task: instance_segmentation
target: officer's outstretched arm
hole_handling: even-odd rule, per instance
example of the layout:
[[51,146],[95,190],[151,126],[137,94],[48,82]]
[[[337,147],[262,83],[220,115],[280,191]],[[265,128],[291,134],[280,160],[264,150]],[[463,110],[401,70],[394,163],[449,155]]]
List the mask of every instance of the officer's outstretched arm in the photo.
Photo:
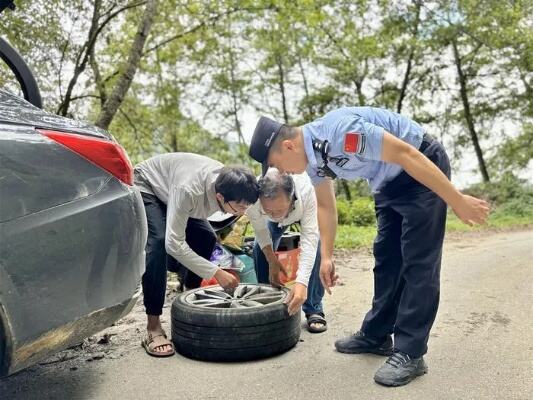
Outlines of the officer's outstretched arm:
[[382,156],[382,161],[398,164],[412,177],[430,189],[442,198],[453,210],[458,217],[465,223],[469,225],[476,223],[481,224],[485,222],[488,215],[489,209],[488,203],[482,200],[463,194],[455,188],[442,171],[417,149],[397,138],[392,134],[385,132],[383,137]]
[[325,179],[315,187],[315,191],[317,199],[317,213],[321,242],[321,264],[320,277],[323,285],[326,291],[331,294],[330,287],[335,286],[338,277],[336,274],[333,259],[333,252],[337,226],[337,213],[335,195],[333,183],[330,179]]

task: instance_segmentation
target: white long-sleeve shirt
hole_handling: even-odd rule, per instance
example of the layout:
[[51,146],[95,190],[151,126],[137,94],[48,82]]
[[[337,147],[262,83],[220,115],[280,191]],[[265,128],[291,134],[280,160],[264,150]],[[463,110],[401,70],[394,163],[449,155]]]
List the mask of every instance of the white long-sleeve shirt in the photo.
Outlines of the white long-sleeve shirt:
[[[299,264],[296,281],[307,286],[315,261],[319,239],[319,233],[317,215],[317,202],[314,188],[308,175],[304,174],[292,175],[295,183],[295,189],[296,199],[294,205],[294,209],[287,215],[285,219],[278,223],[278,227],[287,226],[299,221],[301,226],[300,235],[300,249]],[[272,246],[272,240],[266,223],[271,220],[264,211],[259,200],[246,211],[255,232],[257,242],[262,249],[269,245]]]
[[135,168],[135,185],[143,192],[154,195],[167,205],[167,217],[165,246],[166,252],[191,271],[205,279],[210,279],[218,269],[216,265],[200,256],[192,250],[186,242],[185,230],[189,218],[205,219],[220,209],[215,192],[215,181],[223,165],[219,162],[204,156],[188,153],[170,153],[153,157],[138,164]]

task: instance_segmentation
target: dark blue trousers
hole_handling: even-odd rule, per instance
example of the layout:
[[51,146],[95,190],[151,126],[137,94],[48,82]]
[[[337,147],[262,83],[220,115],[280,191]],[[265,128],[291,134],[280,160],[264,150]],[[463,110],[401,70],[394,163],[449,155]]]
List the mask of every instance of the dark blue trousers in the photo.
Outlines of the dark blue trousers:
[[[309,280],[307,298],[302,307],[302,309],[306,315],[315,314],[323,314],[323,305],[322,301],[324,294],[324,288],[320,280],[320,241],[319,243],[315,260],[311,275]],[[254,246],[253,254],[255,267],[259,283],[269,283],[269,265],[264,254],[256,242]],[[268,226],[271,236],[273,244],[273,249],[277,250],[281,241],[282,236],[288,227],[279,227],[277,223],[269,221]]]
[[[361,330],[370,336],[381,337],[394,333],[394,348],[413,357],[419,357],[427,352],[427,344],[431,328],[435,319],[439,303],[441,258],[446,219],[446,203],[433,192],[404,172],[385,186],[375,197],[375,206],[378,230],[374,245],[375,266],[374,271],[374,296],[371,309],[365,316]],[[450,165],[444,147],[434,139],[431,143],[424,142],[421,151],[450,178]]]

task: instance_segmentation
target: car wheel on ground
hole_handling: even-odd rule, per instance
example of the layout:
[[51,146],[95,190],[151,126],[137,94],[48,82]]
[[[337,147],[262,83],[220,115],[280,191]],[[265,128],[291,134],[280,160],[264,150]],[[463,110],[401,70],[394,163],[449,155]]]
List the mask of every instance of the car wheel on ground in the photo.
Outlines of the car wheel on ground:
[[240,284],[232,294],[227,293],[219,286],[213,286],[191,290],[181,294],[173,302],[171,311],[172,321],[172,340],[179,353],[190,358],[207,361],[244,361],[268,357],[282,353],[294,347],[299,340],[300,334],[300,312],[290,317],[283,302],[289,292],[286,288],[280,289],[261,284]]

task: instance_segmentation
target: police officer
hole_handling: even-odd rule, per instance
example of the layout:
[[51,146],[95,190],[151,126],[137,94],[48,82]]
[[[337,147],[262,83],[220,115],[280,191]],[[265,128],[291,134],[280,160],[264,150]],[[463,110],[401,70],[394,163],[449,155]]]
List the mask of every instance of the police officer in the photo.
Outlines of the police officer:
[[[446,217],[446,203],[450,206],[458,217],[468,225],[485,222],[489,209],[485,201],[463,194],[450,183],[450,165],[444,147],[415,122],[399,114],[384,109],[369,107],[345,107],[329,112],[321,118],[300,127],[287,126],[264,117],[258,121],[250,147],[250,156],[263,164],[263,168],[272,165],[285,172],[300,173],[307,170],[315,187],[318,205],[318,217],[321,239],[321,279],[327,291],[336,284],[333,250],[337,223],[337,217],[332,179],[339,177],[344,179],[367,178],[374,195],[378,229],[374,245],[374,296],[371,309],[366,315],[359,331],[349,337],[338,340],[335,344],[337,351],[348,353],[372,353],[390,356],[374,375],[375,382],[389,386],[401,386],[428,371],[423,356],[427,351],[428,337],[438,309],[440,267]],[[394,332],[394,346],[390,337]]]
[[142,343],[147,353],[156,357],[166,357],[174,354],[174,349],[161,326],[160,317],[165,299],[167,271],[166,266],[167,255],[174,259],[186,268],[185,286],[189,288],[198,287],[202,278],[209,279],[214,277],[223,288],[234,288],[239,284],[233,275],[219,268],[209,261],[216,241],[216,236],[206,219],[215,212],[220,211],[237,215],[242,215],[250,205],[258,200],[258,185],[255,177],[247,167],[225,167],[219,162],[204,156],[187,153],[170,153],[153,157],[138,164],[134,170],[134,182],[136,187],[140,189],[147,217],[148,233],[146,248],[146,270],[142,278],[144,301],[147,317],[147,334]]
[[287,299],[288,311],[290,315],[300,312],[301,305],[306,317],[308,331],[312,333],[319,333],[327,330],[327,324],[323,310],[322,299],[325,292],[319,277],[320,266],[319,235],[317,217],[317,204],[314,189],[307,174],[293,175],[283,174],[275,168],[269,168],[266,174],[258,180],[260,197],[258,201],[246,211],[254,229],[256,237],[256,243],[254,247],[254,262],[260,283],[270,283],[276,286],[280,285],[279,278],[280,271],[286,272],[274,253],[277,248],[286,229],[295,222],[300,224],[300,252],[297,275],[293,286]]

